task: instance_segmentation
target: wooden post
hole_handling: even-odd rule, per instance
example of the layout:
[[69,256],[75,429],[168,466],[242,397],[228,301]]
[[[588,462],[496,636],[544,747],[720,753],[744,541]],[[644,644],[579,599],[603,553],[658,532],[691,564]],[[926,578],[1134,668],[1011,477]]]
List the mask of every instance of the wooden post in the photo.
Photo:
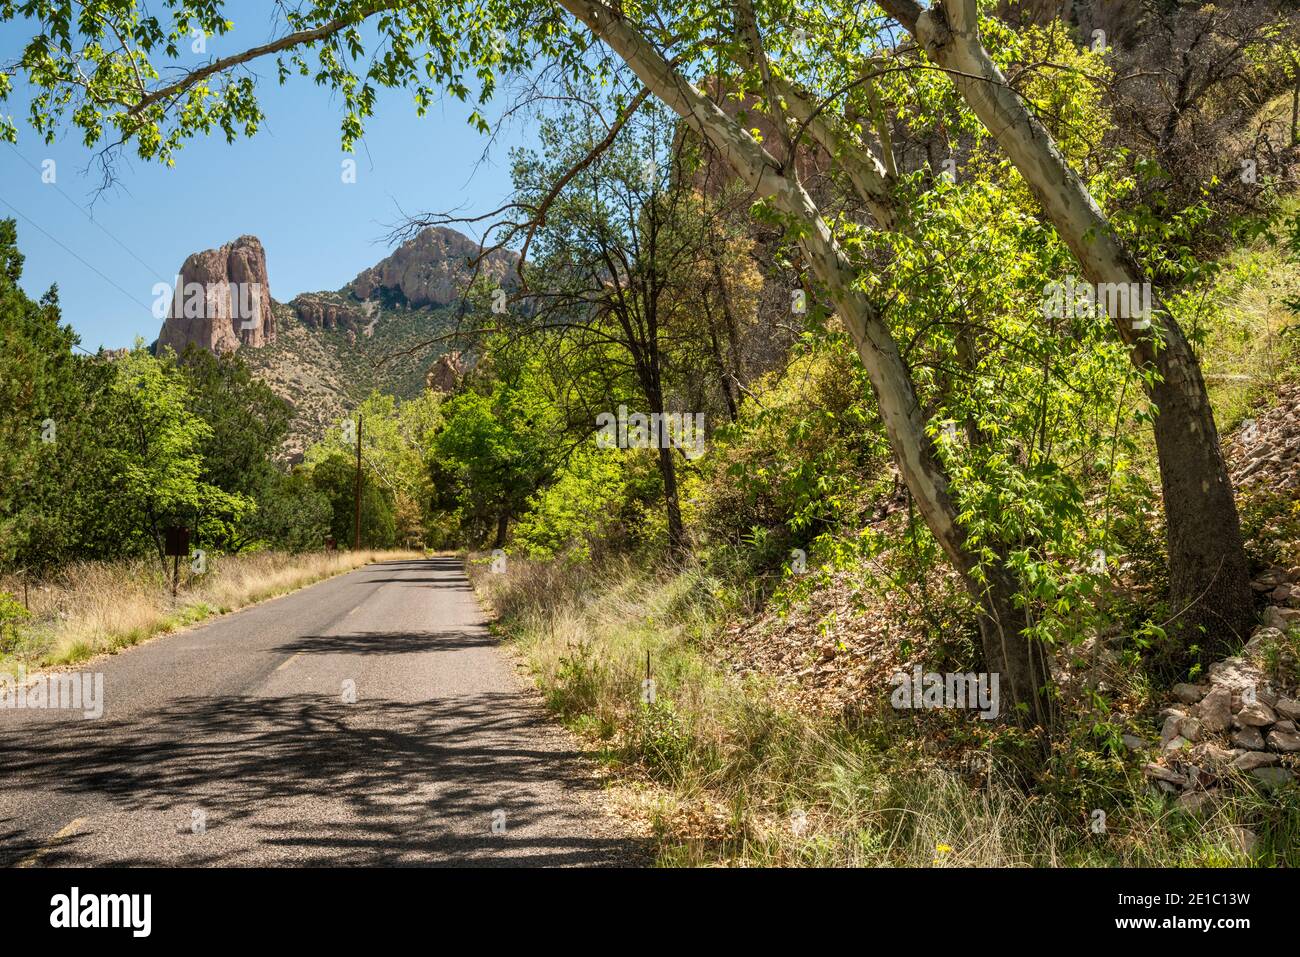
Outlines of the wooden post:
[[356,422],[357,426],[356,433],[356,471],[354,487],[354,551],[359,551],[361,547],[361,499],[362,477],[361,443],[362,433],[362,415],[358,413]]

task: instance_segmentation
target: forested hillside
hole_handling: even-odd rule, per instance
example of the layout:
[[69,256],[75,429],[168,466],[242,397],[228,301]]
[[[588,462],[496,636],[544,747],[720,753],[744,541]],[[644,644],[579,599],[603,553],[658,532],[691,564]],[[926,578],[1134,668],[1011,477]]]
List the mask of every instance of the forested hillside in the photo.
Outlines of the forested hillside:
[[[495,109],[528,115],[533,135],[511,155],[512,193],[487,217],[435,210],[409,218],[398,253],[339,291],[277,310],[276,340],[215,355],[204,348],[82,355],[54,291],[34,302],[20,290],[22,240],[12,220],[0,227],[0,571],[0,655],[34,664],[59,660],[16,590],[78,560],[166,562],[165,528],[185,524],[212,555],[310,552],[334,544],[456,552],[555,714],[579,737],[663,864],[1002,866],[1300,864],[1300,115],[1300,18],[1291,2],[1058,4],[999,2],[558,3],[316,4],[287,15],[283,45],[249,55],[313,77],[342,101],[346,147],[362,134],[380,86],[408,90],[422,111],[435,88],[466,97],[465,76],[478,77],[485,133]],[[238,58],[164,75],[166,36],[132,4],[116,4],[126,40],[56,4],[38,4],[55,40],[32,40],[20,68],[46,95],[32,121],[43,135],[70,124],[93,143],[123,141],[143,161],[166,161],[216,125],[233,138],[257,130],[257,84]],[[451,243],[435,301],[408,266],[418,243]],[[220,13],[176,0],[205,30],[222,33]],[[482,237],[462,250],[449,228]]]

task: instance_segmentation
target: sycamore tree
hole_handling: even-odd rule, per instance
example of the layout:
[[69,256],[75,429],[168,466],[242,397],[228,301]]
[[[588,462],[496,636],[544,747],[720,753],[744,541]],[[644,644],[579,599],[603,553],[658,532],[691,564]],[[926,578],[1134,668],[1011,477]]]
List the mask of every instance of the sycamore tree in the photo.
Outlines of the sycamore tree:
[[[1247,563],[1234,496],[1198,357],[1175,316],[1157,289],[1152,313],[1138,321],[1123,311],[1112,309],[1115,334],[1127,349],[1153,407],[1153,424],[1163,488],[1172,592],[1178,626],[1193,639],[1202,631],[1216,650],[1247,630],[1253,612]],[[1152,281],[1128,241],[1110,220],[1035,111],[1033,102],[1012,86],[986,46],[977,0],[946,0],[926,9],[912,0],[879,0],[881,6],[921,44],[928,62],[945,70],[979,120],[1007,155],[1074,256],[1085,278],[1097,288],[1135,290]]]
[[[1011,85],[997,57],[998,32],[982,32],[974,0],[954,0],[925,9],[909,0],[881,0],[879,5],[748,0],[605,5],[598,0],[402,2],[338,0],[279,7],[282,18],[268,41],[209,56],[192,54],[194,36],[225,39],[232,28],[219,2],[166,0],[153,15],[131,0],[71,3],[35,0],[0,6],[4,19],[27,18],[34,38],[0,75],[0,97],[20,73],[34,93],[28,120],[48,140],[71,123],[108,165],[124,149],[165,163],[188,138],[218,130],[229,139],[256,132],[261,120],[255,69],[272,70],[281,83],[299,75],[340,94],[345,148],[360,136],[381,87],[406,87],[422,114],[440,92],[487,101],[503,77],[525,77],[537,91],[557,82],[598,86],[611,72],[633,76],[645,93],[667,106],[750,191],[759,211],[784,227],[817,289],[848,330],[874,391],[875,405],[902,477],[925,523],[978,606],[986,667],[1001,674],[1008,703],[1040,716],[1047,674],[1030,640],[1017,572],[1005,543],[972,540],[912,373],[865,261],[846,237],[842,207],[805,188],[798,158],[803,147],[816,148],[863,212],[857,229],[908,232],[910,193],[899,185],[906,168],[894,148],[895,118],[914,103],[974,117],[1010,159],[1090,283],[1122,286],[1144,281],[1143,269],[1036,114],[1036,103]],[[1250,611],[1245,561],[1233,499],[1196,355],[1157,293],[1157,309],[1145,327],[1113,315],[1113,333],[1124,346],[1154,411],[1177,617],[1221,640],[1243,629]]]

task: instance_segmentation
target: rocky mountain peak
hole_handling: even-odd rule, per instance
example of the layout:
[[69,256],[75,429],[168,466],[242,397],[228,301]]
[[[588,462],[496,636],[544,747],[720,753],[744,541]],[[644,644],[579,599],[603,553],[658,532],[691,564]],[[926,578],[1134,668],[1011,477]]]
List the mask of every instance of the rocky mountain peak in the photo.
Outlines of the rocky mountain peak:
[[275,340],[276,331],[264,249],[258,237],[246,235],[220,247],[192,254],[183,263],[172,290],[172,297],[158,340],[158,347],[169,346],[180,354],[191,343],[219,354],[236,350],[242,345],[259,347]]
[[303,293],[289,303],[302,323],[313,328],[338,329],[353,331],[366,328],[373,323],[376,304],[372,302],[358,303],[344,299],[337,294]]
[[[424,229],[374,266],[361,272],[348,287],[357,299],[368,300],[379,298],[393,299],[415,308],[424,306],[441,307],[457,302],[475,273],[469,262],[480,253],[478,242],[450,228],[434,226]],[[510,286],[509,276],[517,259],[517,253],[501,250],[487,254],[481,265],[480,276]]]

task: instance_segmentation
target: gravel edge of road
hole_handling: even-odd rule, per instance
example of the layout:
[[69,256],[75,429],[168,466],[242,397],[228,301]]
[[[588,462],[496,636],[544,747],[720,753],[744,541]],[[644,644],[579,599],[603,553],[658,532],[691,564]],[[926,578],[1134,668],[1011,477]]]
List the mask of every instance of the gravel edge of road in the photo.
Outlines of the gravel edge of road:
[[653,845],[653,831],[645,814],[627,814],[638,802],[632,797],[631,782],[616,773],[602,768],[588,743],[568,728],[547,708],[544,696],[532,676],[526,656],[499,630],[497,616],[473,586],[473,578],[469,573],[466,555],[460,554],[461,566],[470,587],[484,626],[492,637],[495,646],[510,665],[513,677],[528,707],[536,709],[546,733],[575,754],[575,771],[580,777],[579,801],[591,812],[594,834],[599,837],[627,839],[645,849],[627,862],[627,867],[651,867],[656,865],[657,857]]

